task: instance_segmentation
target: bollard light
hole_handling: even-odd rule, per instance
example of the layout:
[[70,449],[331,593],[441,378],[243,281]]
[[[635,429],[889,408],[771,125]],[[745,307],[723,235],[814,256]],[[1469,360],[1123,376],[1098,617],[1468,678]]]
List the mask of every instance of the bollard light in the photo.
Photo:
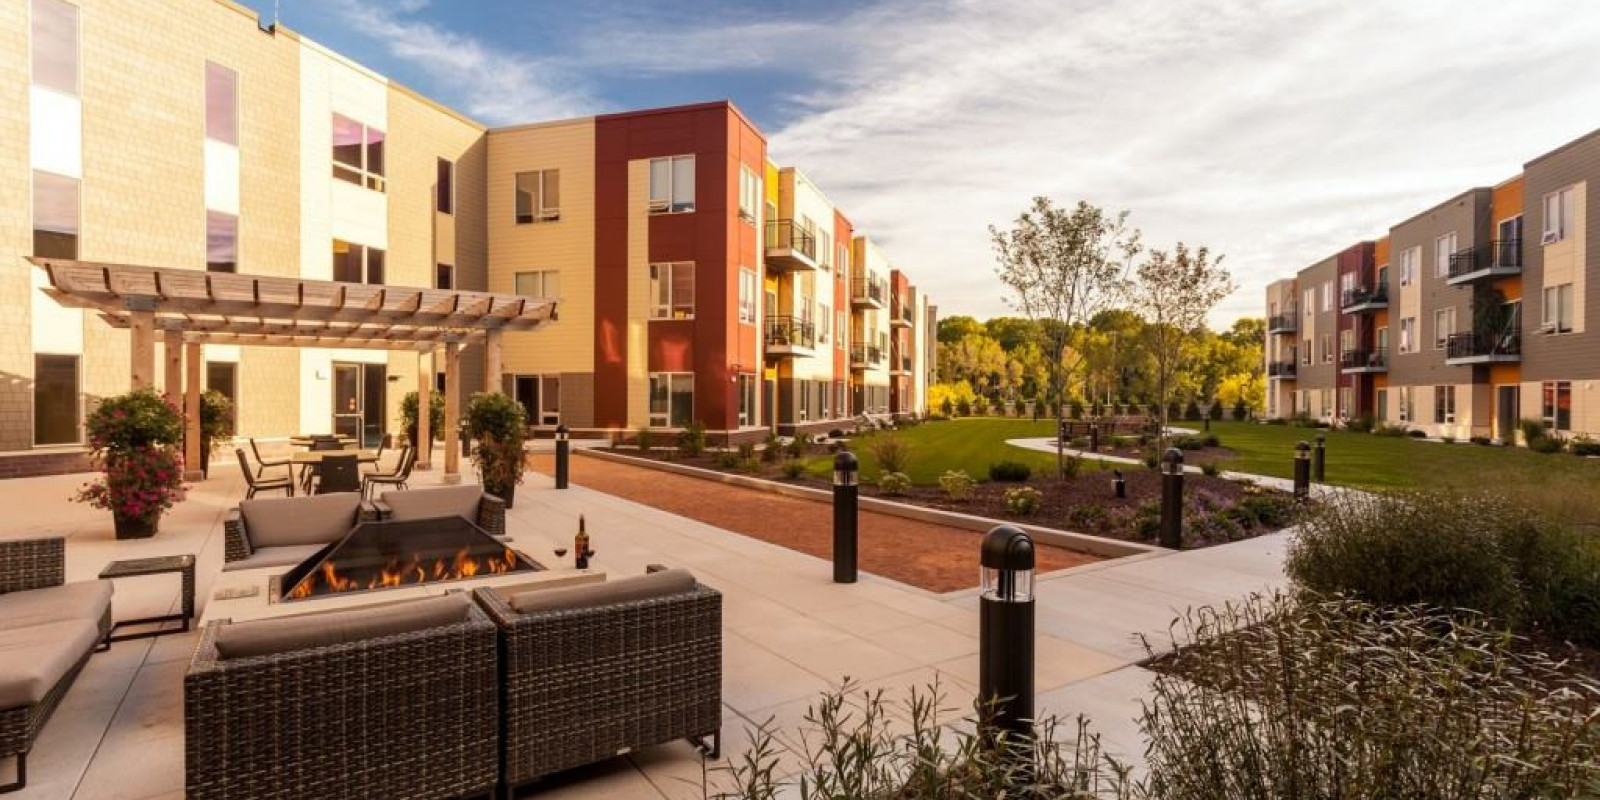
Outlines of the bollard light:
[[1311,445],[1307,442],[1302,440],[1295,445],[1295,453],[1293,465],[1293,494],[1295,498],[1302,500],[1309,498],[1309,488],[1311,471],[1310,456]]
[[1320,433],[1315,436],[1315,443],[1312,451],[1311,474],[1311,480],[1317,483],[1325,483],[1325,478],[1326,436]]
[[1121,470],[1113,470],[1113,485],[1114,497],[1121,499],[1126,497],[1126,487],[1125,478]]
[[857,579],[858,531],[858,460],[854,454],[846,450],[838,453],[834,456],[833,484],[833,578],[835,583],[855,583]]
[[1034,586],[1035,550],[1031,537],[1014,526],[1002,525],[991,529],[982,542],[980,558],[980,700],[988,705],[989,724],[993,729],[986,735],[1003,732],[1009,741],[1031,737],[1034,714]]
[[1181,549],[1182,545],[1183,486],[1184,480],[1184,458],[1180,449],[1168,447],[1162,458],[1162,490],[1161,513],[1159,524],[1160,542],[1161,546],[1173,549]]
[[1099,422],[1096,420],[1090,422],[1089,429],[1089,443],[1090,453],[1098,452],[1099,440]]
[[555,489],[567,489],[569,482],[570,451],[569,430],[565,424],[559,424],[555,432]]

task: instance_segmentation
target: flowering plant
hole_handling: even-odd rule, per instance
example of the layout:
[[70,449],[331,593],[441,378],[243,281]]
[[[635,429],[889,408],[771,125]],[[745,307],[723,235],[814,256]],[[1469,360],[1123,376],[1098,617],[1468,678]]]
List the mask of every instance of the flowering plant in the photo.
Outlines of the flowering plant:
[[477,393],[470,398],[467,416],[469,434],[476,440],[471,457],[480,470],[480,481],[486,491],[505,499],[523,479],[525,464],[524,442],[526,430],[526,413],[519,402],[502,393]]
[[73,499],[111,512],[123,519],[155,520],[177,500],[182,484],[183,462],[177,448],[183,437],[183,416],[172,402],[150,390],[139,390],[104,400],[86,419],[86,429],[96,462],[104,473],[102,477],[82,487]]

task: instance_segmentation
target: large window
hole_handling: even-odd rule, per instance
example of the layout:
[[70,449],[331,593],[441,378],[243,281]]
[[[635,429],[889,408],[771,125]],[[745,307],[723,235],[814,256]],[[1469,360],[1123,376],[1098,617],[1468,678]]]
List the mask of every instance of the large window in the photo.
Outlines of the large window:
[[334,114],[332,125],[332,153],[334,177],[376,191],[384,191],[384,132],[339,114]]
[[843,310],[838,310],[835,312],[836,320],[836,335],[835,339],[836,347],[840,349],[848,349],[849,325],[849,313]]
[[1434,394],[1435,398],[1434,423],[1439,424],[1454,424],[1456,417],[1456,387],[1452,385],[1436,386]]
[[1398,389],[1398,412],[1397,417],[1399,422],[1410,422],[1413,418],[1414,387],[1405,386]]
[[649,163],[649,212],[653,214],[691,212],[695,210],[695,155],[686,155],[666,158],[651,159]]
[[435,289],[451,290],[455,288],[455,281],[454,266],[447,264],[440,263],[436,264],[435,279]]
[[237,417],[239,398],[237,390],[237,363],[224,361],[207,361],[205,368],[205,383],[207,390],[213,390],[218,392],[229,400],[229,414],[225,421],[227,435],[235,435],[237,428]]
[[1375,415],[1377,420],[1381,422],[1386,421],[1388,417],[1387,402],[1387,389],[1375,389]]
[[649,424],[653,427],[687,427],[693,418],[694,376],[689,373],[650,373],[649,378],[650,391]]
[[740,218],[748,222],[755,223],[757,211],[762,201],[762,181],[755,171],[744,165],[740,166],[740,185],[739,214]]
[[1444,278],[1448,277],[1450,257],[1456,252],[1458,239],[1455,232],[1451,232],[1443,236],[1437,238],[1435,242],[1435,277]]
[[533,271],[519,272],[515,274],[515,293],[522,296],[538,298],[559,298],[559,272],[554,270]]
[[1324,334],[1322,338],[1322,354],[1324,363],[1332,363],[1334,360],[1333,334]]
[[384,250],[335,239],[333,243],[333,277],[335,281],[354,283],[383,284],[384,280],[386,254]]
[[1544,331],[1548,333],[1565,333],[1573,331],[1574,321],[1574,287],[1572,283],[1556,285],[1543,288],[1542,319]]
[[1442,308],[1434,311],[1434,349],[1441,350],[1446,348],[1450,336],[1455,332],[1456,312],[1455,308]]
[[560,220],[560,187],[559,170],[547,169],[519,173],[515,174],[515,220],[517,224],[529,224]]
[[1546,382],[1542,384],[1542,419],[1547,428],[1557,431],[1571,431],[1571,383],[1564,381]]
[[756,392],[757,382],[755,374],[741,373],[737,375],[738,411],[738,423],[740,427],[748,427],[758,424],[757,415],[757,401]]
[[695,311],[695,264],[691,261],[650,264],[651,317],[657,319],[692,319]]
[[32,4],[32,84],[71,96],[78,96],[78,10],[76,5],[60,0],[35,0]]
[[1333,302],[1333,285],[1332,281],[1326,281],[1321,284],[1321,295],[1322,299],[1321,308],[1322,312],[1328,312],[1332,310]]
[[42,171],[34,170],[33,175],[33,254],[39,257],[76,259],[78,252],[79,214],[79,180]]
[[454,196],[453,191],[454,165],[452,161],[438,157],[436,169],[436,211],[448,215],[453,214],[453,208]]
[[757,275],[753,270],[741,267],[739,277],[739,321],[745,323],[755,323],[757,315],[757,306],[758,286]]
[[[207,271],[218,272],[232,273],[237,271],[238,257],[238,217],[232,214],[208,209],[206,213],[207,241]],[[338,257],[336,248],[336,261]]]
[[1408,286],[1416,280],[1418,267],[1420,262],[1420,247],[1413,246],[1401,252],[1400,265],[1400,286]]
[[1571,232],[1575,219],[1575,196],[1573,187],[1569,186],[1545,195],[1543,199],[1543,226],[1542,243],[1550,244],[1564,240]]
[[816,333],[819,344],[825,344],[829,341],[830,323],[833,319],[833,313],[830,305],[819,302],[816,320]]
[[207,60],[205,75],[206,103],[206,137],[214,141],[235,146],[239,145],[238,75],[234,70]]
[[80,442],[79,397],[79,357],[74,355],[35,354],[33,399],[34,411],[34,444],[39,445],[75,444]]
[[1313,316],[1316,310],[1316,290],[1313,288],[1304,290],[1304,298],[1302,306],[1304,316],[1308,319]]
[[1400,319],[1400,330],[1399,353],[1410,353],[1415,351],[1417,345],[1416,328],[1416,320],[1413,316]]

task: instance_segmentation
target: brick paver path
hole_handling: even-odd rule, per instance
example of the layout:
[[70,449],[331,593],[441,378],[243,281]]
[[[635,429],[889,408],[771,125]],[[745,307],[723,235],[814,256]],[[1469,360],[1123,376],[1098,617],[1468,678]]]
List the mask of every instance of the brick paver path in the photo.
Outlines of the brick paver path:
[[[571,460],[571,481],[576,484],[825,559],[831,558],[832,509],[829,504],[576,455]],[[975,587],[978,581],[979,532],[916,521],[862,509],[859,522],[859,567],[864,571],[940,593]],[[1036,570],[1042,573],[1097,561],[1100,557],[1051,546],[1039,546]],[[530,457],[530,466],[541,473],[553,474],[553,455],[537,454]]]

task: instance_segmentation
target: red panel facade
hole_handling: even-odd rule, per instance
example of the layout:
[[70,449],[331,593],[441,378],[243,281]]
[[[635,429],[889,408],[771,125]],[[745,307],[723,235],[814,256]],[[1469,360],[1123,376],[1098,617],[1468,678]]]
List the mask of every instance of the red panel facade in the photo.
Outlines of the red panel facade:
[[[1371,373],[1345,374],[1341,362],[1336,374],[1337,402],[1342,403],[1337,410],[1340,415],[1352,417],[1372,414],[1374,410],[1374,382]],[[1375,286],[1374,243],[1365,240],[1339,253],[1337,257],[1338,278],[1336,283],[1341,299],[1345,286],[1368,287]],[[1342,346],[1344,331],[1353,331],[1353,349],[1363,351],[1370,350],[1376,346],[1373,314],[1346,314],[1341,311],[1338,316],[1339,339],[1334,345],[1341,350],[1337,358],[1343,359]],[[1345,409],[1343,397],[1345,389],[1350,389],[1354,407]],[[1342,305],[1342,299],[1336,301]]]

